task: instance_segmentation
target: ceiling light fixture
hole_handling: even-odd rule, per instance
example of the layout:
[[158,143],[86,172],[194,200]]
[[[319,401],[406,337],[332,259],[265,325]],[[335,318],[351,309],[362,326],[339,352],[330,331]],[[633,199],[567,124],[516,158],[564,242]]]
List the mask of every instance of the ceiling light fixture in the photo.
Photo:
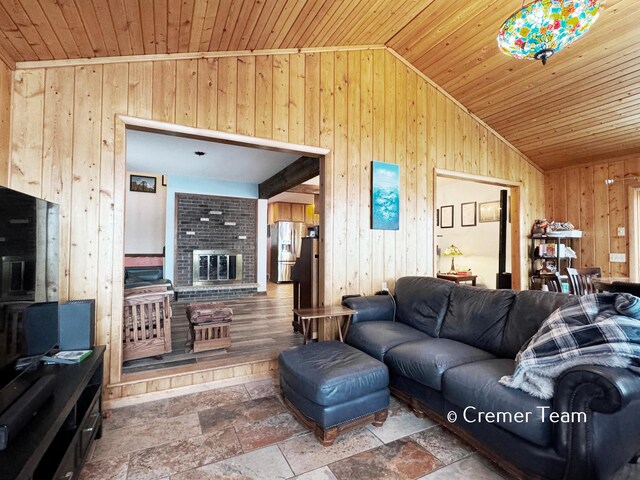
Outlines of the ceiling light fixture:
[[539,60],[546,66],[547,59],[567,45],[581,37],[588,30],[598,17],[600,5],[598,0],[539,0],[525,6],[523,1],[522,8],[506,20],[500,29],[497,39],[499,47],[504,53],[517,59]]

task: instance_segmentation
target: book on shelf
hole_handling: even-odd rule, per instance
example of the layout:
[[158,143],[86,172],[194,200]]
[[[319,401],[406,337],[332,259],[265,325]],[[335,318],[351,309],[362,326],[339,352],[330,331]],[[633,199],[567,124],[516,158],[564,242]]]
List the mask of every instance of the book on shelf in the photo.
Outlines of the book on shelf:
[[55,363],[68,364],[73,364],[78,363],[82,361],[91,355],[92,350],[75,350],[71,351],[61,351],[51,356],[44,357],[43,360],[47,363],[51,364]]

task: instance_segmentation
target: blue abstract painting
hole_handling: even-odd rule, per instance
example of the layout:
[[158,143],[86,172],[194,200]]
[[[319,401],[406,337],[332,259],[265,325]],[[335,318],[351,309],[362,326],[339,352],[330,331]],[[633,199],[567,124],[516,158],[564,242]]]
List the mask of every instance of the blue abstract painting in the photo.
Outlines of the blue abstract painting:
[[400,201],[400,188],[399,165],[373,161],[372,166],[372,229],[385,230],[399,230]]

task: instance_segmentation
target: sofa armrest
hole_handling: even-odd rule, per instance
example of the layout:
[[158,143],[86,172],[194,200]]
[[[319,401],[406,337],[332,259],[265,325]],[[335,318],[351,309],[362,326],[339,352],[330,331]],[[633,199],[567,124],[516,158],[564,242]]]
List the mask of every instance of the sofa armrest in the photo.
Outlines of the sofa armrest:
[[357,311],[352,317],[351,323],[356,323],[368,321],[393,321],[395,316],[395,300],[389,295],[375,295],[373,296],[365,296],[349,297],[343,300],[343,305]]
[[566,413],[573,414],[571,421],[564,423],[556,423],[556,448],[559,453],[567,458],[567,468],[564,478],[598,479],[608,478],[633,457],[640,447],[640,377],[626,369],[591,365],[572,367],[562,374],[557,381],[554,398],[554,410],[561,415]]

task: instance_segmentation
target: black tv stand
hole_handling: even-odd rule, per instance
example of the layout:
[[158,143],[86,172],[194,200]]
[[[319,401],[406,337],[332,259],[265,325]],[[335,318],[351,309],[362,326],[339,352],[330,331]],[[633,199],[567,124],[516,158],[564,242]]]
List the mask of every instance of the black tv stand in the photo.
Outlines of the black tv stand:
[[11,438],[7,449],[0,451],[0,480],[30,479],[34,480],[76,478],[79,474],[92,441],[100,436],[102,425],[102,408],[101,410],[104,346],[95,347],[92,355],[78,364],[68,365],[50,365],[40,367],[38,373],[43,376],[51,375],[55,377],[50,386],[53,394],[37,411],[15,438]]

